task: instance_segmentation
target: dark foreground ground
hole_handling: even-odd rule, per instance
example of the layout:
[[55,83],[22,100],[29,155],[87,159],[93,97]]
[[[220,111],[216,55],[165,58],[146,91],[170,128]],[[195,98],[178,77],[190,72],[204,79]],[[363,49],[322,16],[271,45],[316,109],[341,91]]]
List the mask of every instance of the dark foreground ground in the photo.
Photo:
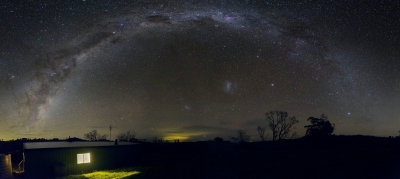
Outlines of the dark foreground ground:
[[155,144],[149,143],[141,144],[141,153],[136,166],[130,166],[141,173],[128,178],[247,178],[330,178],[334,179],[357,178],[400,178],[400,140],[392,138],[380,138],[360,136],[333,136],[329,138],[319,139],[302,139],[273,142],[242,143],[216,142],[176,143],[169,143]]
[[383,138],[355,137],[333,137],[329,139],[306,139],[286,141],[274,143],[270,142],[234,144],[230,143],[214,143],[210,142],[198,143],[157,144],[147,149],[148,155],[146,161],[142,163],[143,169],[142,173],[134,177],[137,178],[162,178],[166,177],[175,178],[333,178],[337,179],[350,178],[400,178],[400,140]]

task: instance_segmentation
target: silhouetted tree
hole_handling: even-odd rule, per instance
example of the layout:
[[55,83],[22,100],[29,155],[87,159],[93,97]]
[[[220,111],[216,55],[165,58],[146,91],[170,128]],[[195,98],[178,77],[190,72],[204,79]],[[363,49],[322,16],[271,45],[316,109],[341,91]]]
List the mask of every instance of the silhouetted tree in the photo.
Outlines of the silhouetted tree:
[[250,137],[251,136],[247,135],[246,131],[242,130],[238,130],[238,141],[241,142],[248,142],[250,141]]
[[93,130],[89,132],[85,134],[84,133],[84,138],[85,138],[91,141],[96,141],[97,139],[98,133],[97,135],[97,130]]
[[131,130],[128,130],[128,131],[124,133],[120,133],[118,136],[118,140],[123,141],[131,142],[136,141],[136,137],[135,139],[136,135],[134,134],[136,134],[134,130],[133,129],[131,133]]
[[163,143],[168,142],[166,141],[162,138],[154,137],[153,139],[153,143]]
[[290,117],[288,117],[288,113],[287,112],[279,111],[271,111],[266,113],[266,119],[269,123],[269,126],[272,131],[273,138],[273,142],[274,141],[287,138],[292,128],[298,121],[294,116]]
[[223,142],[224,141],[223,138],[219,137],[215,137],[214,140],[216,142]]
[[400,136],[400,131],[399,129],[397,138],[399,138]]
[[257,129],[258,134],[261,140],[264,141],[265,139],[265,128],[264,128],[260,126],[258,126]]
[[85,134],[84,133],[84,138],[85,138],[91,141],[99,141],[99,140],[103,141],[107,140],[107,136],[106,134],[102,135],[101,135],[96,131],[98,130],[93,130],[89,132]]
[[303,127],[307,128],[306,135],[307,136],[328,136],[332,134],[334,130],[334,124],[333,124],[329,121],[327,116],[324,114],[322,114],[320,118],[310,117],[306,120],[310,121],[311,125],[307,125]]
[[99,134],[97,137],[97,141],[107,141],[108,135],[107,134],[101,135]]

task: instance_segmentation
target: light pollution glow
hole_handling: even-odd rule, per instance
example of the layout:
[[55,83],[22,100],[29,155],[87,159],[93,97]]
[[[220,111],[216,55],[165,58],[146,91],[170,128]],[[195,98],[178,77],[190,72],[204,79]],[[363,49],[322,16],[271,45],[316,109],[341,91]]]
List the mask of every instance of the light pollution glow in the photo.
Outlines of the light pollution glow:
[[177,132],[175,133],[169,133],[167,136],[163,137],[163,140],[171,141],[175,140],[184,141],[191,139],[191,138],[201,136],[209,134],[206,132]]

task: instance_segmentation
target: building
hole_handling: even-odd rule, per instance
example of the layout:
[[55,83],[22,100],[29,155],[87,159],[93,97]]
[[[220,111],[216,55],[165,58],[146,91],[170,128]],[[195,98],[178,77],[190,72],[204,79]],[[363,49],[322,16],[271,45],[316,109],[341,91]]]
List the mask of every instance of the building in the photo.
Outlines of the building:
[[6,154],[8,155],[2,154],[0,154],[0,178],[12,178],[12,167],[11,158],[11,154]]
[[37,178],[60,176],[75,174],[87,173],[96,170],[113,169],[123,167],[132,166],[137,163],[139,146],[139,144],[123,142],[119,143],[109,142],[34,142],[32,143],[24,143],[24,152],[23,150],[24,159],[23,168],[24,176]]

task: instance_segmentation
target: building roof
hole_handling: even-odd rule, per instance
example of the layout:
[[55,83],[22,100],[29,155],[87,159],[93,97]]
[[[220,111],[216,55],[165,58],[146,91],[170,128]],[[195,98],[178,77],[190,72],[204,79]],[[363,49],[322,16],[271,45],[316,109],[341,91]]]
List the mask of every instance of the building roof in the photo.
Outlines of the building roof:
[[[86,147],[96,147],[109,146],[113,146],[116,144],[113,142],[29,142],[23,144],[25,150],[26,149],[35,149],[54,148],[67,148]],[[118,146],[123,145],[133,145],[137,143],[125,142],[118,142]]]

